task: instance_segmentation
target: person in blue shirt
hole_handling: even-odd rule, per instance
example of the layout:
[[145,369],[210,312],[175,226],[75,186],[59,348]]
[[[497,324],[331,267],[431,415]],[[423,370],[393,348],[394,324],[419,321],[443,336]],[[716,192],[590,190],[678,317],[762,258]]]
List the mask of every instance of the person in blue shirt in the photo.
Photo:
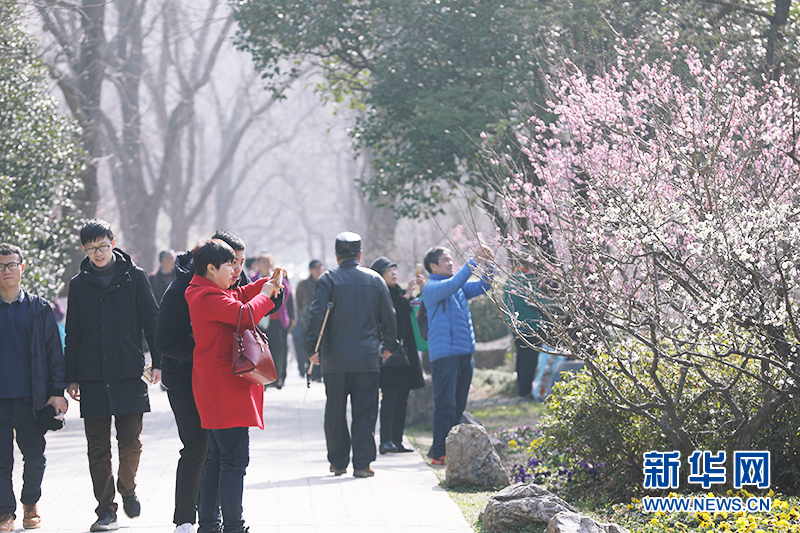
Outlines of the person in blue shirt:
[[64,394],[67,384],[65,380],[65,360],[54,314],[48,300],[20,289],[21,279],[25,269],[23,254],[19,247],[4,242],[0,246],[0,328],[2,332],[0,346],[0,532],[14,532],[16,501],[12,485],[13,445],[15,438],[23,457],[23,485],[20,499],[24,509],[23,526],[27,530],[40,527],[37,503],[41,495],[41,486],[45,468],[45,438],[43,430],[37,422],[36,413],[51,405],[56,416],[66,412],[68,407]]
[[[425,252],[424,265],[431,278],[422,290],[422,299],[427,309],[428,323],[428,348],[432,371],[432,380],[434,396],[433,443],[428,453],[434,464],[445,464],[446,457],[445,440],[451,428],[459,422],[465,410],[474,367],[473,355],[476,344],[468,300],[485,293],[491,285],[493,253],[486,246],[481,246],[474,259],[470,259],[458,272],[454,272],[454,262],[449,250],[442,247],[434,247]],[[473,274],[479,276],[478,280],[468,281]]]

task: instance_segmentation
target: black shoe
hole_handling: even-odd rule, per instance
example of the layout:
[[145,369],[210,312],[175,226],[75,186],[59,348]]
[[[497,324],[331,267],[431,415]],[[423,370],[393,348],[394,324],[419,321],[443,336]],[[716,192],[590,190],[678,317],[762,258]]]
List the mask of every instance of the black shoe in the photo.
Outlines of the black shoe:
[[101,512],[97,520],[90,528],[90,532],[118,530],[119,526],[117,520],[116,512],[106,510]]
[[415,450],[407,448],[402,445],[402,443],[394,443],[394,444],[397,449],[396,453],[405,453],[412,452]]
[[393,442],[389,441],[379,445],[379,450],[380,454],[394,453],[398,453],[398,448]]
[[123,501],[123,509],[126,515],[130,518],[134,518],[139,516],[141,512],[141,505],[135,493],[122,497]]

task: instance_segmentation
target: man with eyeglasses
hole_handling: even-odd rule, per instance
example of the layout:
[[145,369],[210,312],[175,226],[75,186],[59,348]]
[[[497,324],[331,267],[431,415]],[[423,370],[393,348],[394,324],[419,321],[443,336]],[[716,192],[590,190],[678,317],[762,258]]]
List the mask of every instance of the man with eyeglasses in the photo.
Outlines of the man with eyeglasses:
[[142,508],[135,492],[137,472],[142,445],[140,434],[142,430],[143,413],[150,411],[147,386],[142,379],[145,361],[142,345],[142,331],[147,340],[152,358],[152,383],[160,381],[161,358],[155,343],[155,327],[158,309],[146,272],[135,264],[129,255],[118,249],[110,224],[102,220],[91,220],[84,225],[80,232],[82,246],[87,256],[81,263],[80,273],[70,280],[65,331],[66,339],[67,390],[72,398],[79,401],[87,440],[90,473],[98,505],[96,511],[98,518],[91,526],[91,531],[105,531],[118,529],[114,479],[111,460],[111,420],[113,416],[117,435],[119,464],[116,487],[122,497],[124,513],[131,518],[138,517]]
[[0,352],[0,532],[14,532],[17,504],[12,486],[13,450],[14,437],[23,456],[23,485],[20,500],[24,507],[23,529],[40,528],[37,503],[41,495],[41,485],[45,468],[45,439],[43,431],[37,423],[36,412],[43,412],[47,406],[52,406],[51,416],[61,415],[67,411],[67,402],[64,396],[65,383],[65,363],[55,316],[48,301],[21,289],[21,280],[25,267],[21,248],[2,242],[0,249]]

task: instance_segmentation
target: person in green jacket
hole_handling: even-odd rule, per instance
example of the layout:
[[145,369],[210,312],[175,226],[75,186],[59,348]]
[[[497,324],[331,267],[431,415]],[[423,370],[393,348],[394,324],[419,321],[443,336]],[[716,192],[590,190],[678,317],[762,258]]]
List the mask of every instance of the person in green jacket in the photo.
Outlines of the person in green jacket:
[[520,267],[506,282],[504,286],[504,300],[511,320],[510,329],[515,338],[517,383],[519,397],[527,398],[532,396],[532,386],[536,373],[539,356],[539,350],[543,343],[545,325],[547,321],[545,310],[547,302],[534,275],[525,267]]

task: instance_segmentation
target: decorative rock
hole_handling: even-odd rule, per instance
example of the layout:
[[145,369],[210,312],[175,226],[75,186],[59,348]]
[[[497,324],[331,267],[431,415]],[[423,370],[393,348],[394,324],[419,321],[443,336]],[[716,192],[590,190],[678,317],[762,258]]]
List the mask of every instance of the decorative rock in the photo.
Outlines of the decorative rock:
[[407,403],[406,420],[406,427],[423,424],[431,424],[433,417],[433,390],[431,377],[427,377],[423,388],[410,391]]
[[504,364],[507,354],[511,351],[512,339],[511,334],[497,339],[486,342],[477,343],[473,357],[475,362],[475,368],[486,369],[498,368]]
[[576,510],[565,501],[538,485],[527,483],[515,483],[492,496],[484,509],[480,514],[479,519],[487,531],[503,531],[520,528],[532,523],[548,523],[558,514],[566,511],[575,512]]
[[507,446],[505,441],[497,437],[492,435],[490,437],[490,441],[495,450],[499,455]]
[[544,533],[629,533],[628,530],[616,524],[610,523],[601,523],[575,512],[564,511],[557,514],[550,520]]
[[468,424],[482,426],[484,425],[470,412],[465,410],[462,415],[460,422],[462,424]]
[[446,482],[449,487],[464,486],[500,486],[505,487],[509,485],[509,476],[491,442],[488,434],[482,426],[460,424],[451,429],[446,440]]

